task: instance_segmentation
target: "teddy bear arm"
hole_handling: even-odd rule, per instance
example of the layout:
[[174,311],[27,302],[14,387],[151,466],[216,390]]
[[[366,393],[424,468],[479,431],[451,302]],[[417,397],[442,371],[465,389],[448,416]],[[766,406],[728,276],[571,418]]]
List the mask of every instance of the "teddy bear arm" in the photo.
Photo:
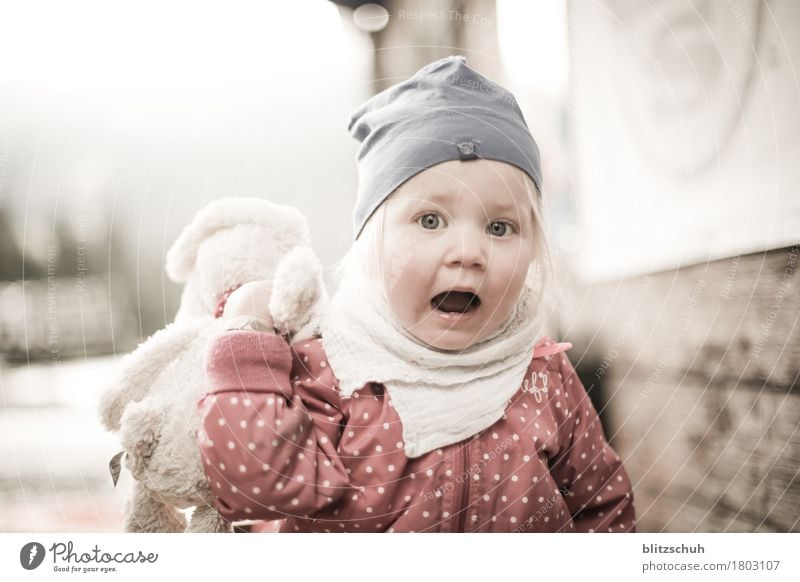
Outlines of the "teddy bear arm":
[[276,328],[282,334],[294,334],[309,324],[309,320],[327,299],[325,287],[321,274],[321,267],[315,253],[308,247],[296,247],[284,256],[278,266],[275,276],[275,281],[269,303],[269,309]]
[[205,318],[188,322],[171,324],[155,333],[132,353],[127,356],[122,365],[117,383],[105,391],[99,402],[99,410],[102,424],[110,431],[119,431],[122,417],[128,404],[132,402],[139,402],[146,398],[153,383],[167,366],[180,357],[207,322]]

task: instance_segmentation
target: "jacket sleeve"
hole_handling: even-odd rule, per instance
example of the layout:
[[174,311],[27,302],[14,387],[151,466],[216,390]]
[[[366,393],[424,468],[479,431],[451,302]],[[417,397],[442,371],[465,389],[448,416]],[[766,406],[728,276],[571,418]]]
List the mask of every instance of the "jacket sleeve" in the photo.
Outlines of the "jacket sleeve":
[[635,532],[635,518],[631,483],[620,458],[606,440],[600,420],[588,395],[566,355],[561,354],[553,358],[559,361],[553,364],[559,369],[566,411],[559,426],[559,432],[565,447],[560,450],[551,467],[551,472],[561,488],[573,518],[575,530],[579,532]]
[[212,388],[197,402],[201,423],[197,438],[203,467],[213,495],[214,505],[221,515],[230,521],[258,519],[269,520],[310,514],[335,501],[349,490],[349,480],[336,451],[342,417],[340,401],[335,390],[311,390],[308,404],[324,413],[325,417],[309,410],[301,394],[300,380],[292,381],[293,356],[290,346],[279,336],[264,332],[236,330],[220,334],[209,341],[205,358],[206,373]]

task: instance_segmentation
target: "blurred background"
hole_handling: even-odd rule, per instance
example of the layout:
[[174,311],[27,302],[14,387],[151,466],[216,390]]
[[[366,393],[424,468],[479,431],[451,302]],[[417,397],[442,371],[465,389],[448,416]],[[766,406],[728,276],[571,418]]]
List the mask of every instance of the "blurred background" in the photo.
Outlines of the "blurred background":
[[800,4],[790,0],[659,0],[643,3],[626,0],[388,0],[381,2],[306,0],[262,2],[135,2],[123,7],[100,1],[44,2],[0,2],[0,337],[0,531],[120,531],[129,474],[114,488],[106,465],[119,446],[99,424],[95,403],[121,357],[174,318],[182,289],[163,274],[165,252],[196,211],[212,200],[228,196],[252,196],[295,205],[309,218],[314,248],[327,268],[343,255],[352,240],[350,218],[356,190],[355,143],[345,131],[350,112],[367,98],[443,55],[464,54],[471,66],[513,91],[542,150],[551,242],[558,265],[558,308],[550,315],[550,336],[575,344],[570,354],[634,483],[639,531],[800,531],[800,330],[800,288],[796,265],[800,247],[800,36]]

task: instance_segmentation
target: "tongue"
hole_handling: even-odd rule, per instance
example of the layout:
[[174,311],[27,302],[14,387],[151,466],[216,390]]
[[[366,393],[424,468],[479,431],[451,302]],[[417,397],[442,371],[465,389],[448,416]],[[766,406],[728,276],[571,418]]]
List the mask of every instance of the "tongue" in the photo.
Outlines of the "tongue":
[[466,312],[476,307],[479,303],[478,297],[471,293],[454,291],[442,293],[434,297],[431,302],[433,307],[442,311],[449,312]]

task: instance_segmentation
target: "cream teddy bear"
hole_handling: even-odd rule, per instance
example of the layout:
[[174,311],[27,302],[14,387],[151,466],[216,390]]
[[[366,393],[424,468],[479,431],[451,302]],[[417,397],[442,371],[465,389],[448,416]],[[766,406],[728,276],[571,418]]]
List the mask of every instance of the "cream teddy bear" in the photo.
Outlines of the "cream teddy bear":
[[[196,215],[166,254],[166,271],[171,280],[185,284],[175,321],[151,336],[121,362],[119,377],[101,398],[100,410],[103,426],[119,434],[123,451],[112,459],[111,470],[116,485],[122,455],[135,481],[125,508],[125,532],[228,532],[232,527],[214,510],[210,488],[204,473],[195,436],[200,427],[195,404],[210,387],[205,375],[203,360],[207,340],[225,329],[221,315],[225,298],[239,285],[252,281],[272,281],[270,297],[265,297],[276,331],[290,342],[311,337],[327,297],[319,263],[310,246],[307,221],[297,209],[256,199],[227,198],[210,203]],[[194,507],[188,527],[181,510]]]

